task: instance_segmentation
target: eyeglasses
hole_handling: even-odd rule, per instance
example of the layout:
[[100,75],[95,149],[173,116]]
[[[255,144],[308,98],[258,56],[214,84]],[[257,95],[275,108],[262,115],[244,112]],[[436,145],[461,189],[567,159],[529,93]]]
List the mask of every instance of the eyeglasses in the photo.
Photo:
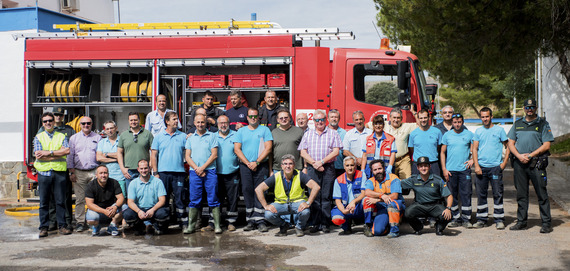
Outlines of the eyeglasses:
[[54,121],[53,119],[50,119],[46,120],[42,120],[43,123],[50,123]]
[[443,111],[442,114],[453,114],[453,111]]
[[290,118],[288,117],[280,117],[277,119],[282,120],[286,120]]
[[315,122],[324,122],[327,120],[324,118],[320,118],[322,119],[314,119]]
[[254,119],[258,118],[258,115],[248,115],[248,117]]
[[138,141],[138,134],[134,134],[133,137],[134,135],[133,139],[134,143],[137,143]]
[[533,110],[537,107],[535,106],[525,106],[524,109],[529,110]]
[[93,123],[89,122],[82,122],[79,124],[84,125],[90,125]]
[[459,113],[455,113],[457,114],[453,114],[452,117],[453,118],[463,118],[463,116]]
[[287,163],[283,162],[281,164],[286,166],[287,165],[294,165],[294,163],[289,163],[291,162]]

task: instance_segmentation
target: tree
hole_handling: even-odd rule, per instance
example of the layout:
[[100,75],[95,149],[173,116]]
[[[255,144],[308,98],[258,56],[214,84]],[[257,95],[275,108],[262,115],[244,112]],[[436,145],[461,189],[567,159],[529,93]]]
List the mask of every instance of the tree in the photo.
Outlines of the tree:
[[365,96],[366,102],[381,105],[385,105],[390,106],[398,104],[398,95],[400,91],[393,83],[387,82],[380,82],[373,85],[368,91]]

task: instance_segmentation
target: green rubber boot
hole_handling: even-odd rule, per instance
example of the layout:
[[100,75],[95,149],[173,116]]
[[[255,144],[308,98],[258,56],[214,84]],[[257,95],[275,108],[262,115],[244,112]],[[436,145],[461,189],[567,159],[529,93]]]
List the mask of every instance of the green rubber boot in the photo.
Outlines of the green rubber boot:
[[212,210],[212,214],[214,219],[214,230],[216,234],[221,234],[222,232],[222,230],[220,226],[221,215],[221,211],[219,205],[218,207],[214,207]]
[[183,231],[184,234],[190,234],[195,232],[197,221],[198,209],[196,208],[190,208],[189,211],[189,217],[188,215],[189,220],[188,227],[185,229]]

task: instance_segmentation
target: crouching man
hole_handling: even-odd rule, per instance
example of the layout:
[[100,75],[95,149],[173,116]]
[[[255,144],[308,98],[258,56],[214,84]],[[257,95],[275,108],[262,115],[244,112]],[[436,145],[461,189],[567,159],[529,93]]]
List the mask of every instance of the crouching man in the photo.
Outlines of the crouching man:
[[352,233],[352,221],[357,220],[364,221],[364,215],[362,203],[362,199],[364,198],[364,193],[362,193],[362,172],[356,169],[357,167],[357,159],[353,156],[348,156],[344,158],[343,163],[345,173],[337,177],[333,186],[333,198],[336,205],[331,212],[332,222],[336,225],[341,227],[343,231],[338,234],[341,235],[348,235]]
[[363,201],[363,205],[365,216],[365,221],[366,225],[364,231],[365,236],[369,237],[387,234],[387,238],[394,238],[399,236],[399,227],[401,216],[404,212],[405,208],[401,185],[397,175],[386,173],[383,160],[373,160],[370,165],[372,176],[365,183],[365,192],[366,196]]
[[143,228],[145,228],[147,234],[153,234],[161,235],[168,225],[169,217],[169,209],[165,205],[166,191],[162,181],[152,176],[150,173],[149,161],[143,159],[138,162],[138,171],[140,176],[132,181],[128,187],[128,208],[124,213],[124,219],[130,226],[135,228],[137,236],[143,234]]
[[116,225],[122,221],[122,213],[127,207],[124,203],[124,198],[121,187],[117,180],[109,178],[108,168],[104,165],[101,165],[96,168],[96,179],[89,182],[86,187],[85,193],[85,197],[87,208],[86,218],[87,222],[92,228],[92,235],[95,236],[99,235],[102,222],[103,223],[111,222],[107,228],[107,233],[115,236],[119,233]]
[[[293,223],[295,223],[295,230],[298,237],[304,236],[304,230],[311,214],[309,208],[320,190],[320,186],[306,174],[294,169],[295,165],[295,160],[294,156],[290,154],[286,154],[282,158],[281,166],[282,170],[276,173],[257,186],[255,190],[257,196],[265,211],[265,219],[271,223],[280,227],[280,231],[275,236],[286,236],[289,228],[289,217],[293,214]],[[275,202],[268,205],[263,192],[273,187],[275,196]],[[306,188],[310,188],[310,194],[307,200],[305,193]]]
[[[409,178],[401,181],[402,189],[413,189],[415,197],[415,202],[405,210],[405,216],[411,226],[414,230],[416,235],[420,235],[423,228],[423,224],[417,217],[434,217],[437,221],[435,227],[437,235],[443,235],[443,231],[452,218],[451,212],[451,208],[453,201],[450,191],[441,177],[434,174],[430,174],[430,164],[429,157],[419,157],[416,163],[420,175],[413,175]],[[441,202],[445,198],[445,205]]]

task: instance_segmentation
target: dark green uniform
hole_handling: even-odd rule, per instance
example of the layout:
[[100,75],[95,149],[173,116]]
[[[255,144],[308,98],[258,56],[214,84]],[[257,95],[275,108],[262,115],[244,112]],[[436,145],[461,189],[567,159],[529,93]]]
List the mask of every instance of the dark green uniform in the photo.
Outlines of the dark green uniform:
[[[73,195],[72,189],[72,185],[71,181],[69,177],[69,173],[67,171],[66,175],[67,183],[66,200],[66,204],[65,202],[66,208],[65,219],[68,226],[71,227],[72,223],[72,193]],[[50,229],[57,228],[56,211],[55,204],[55,199],[52,197],[49,204],[49,211]],[[61,126],[55,126],[53,130],[58,132],[63,133],[68,141],[71,136],[75,134],[75,130],[69,125],[64,124]],[[38,134],[44,131],[43,125],[36,134]]]
[[[514,171],[514,184],[517,191],[517,202],[518,206],[517,213],[517,217],[518,223],[526,224],[528,219],[529,189],[529,178],[532,183],[537,194],[542,224],[551,226],[551,217],[549,200],[547,190],[547,179],[546,168],[541,169],[529,167],[531,163],[524,164],[514,157],[513,165]],[[515,122],[508,134],[509,139],[515,141],[515,147],[520,154],[530,153],[541,147],[544,142],[548,142],[555,141],[549,125],[547,121],[539,117],[528,123],[524,117]]]
[[424,182],[420,175],[413,175],[409,178],[401,181],[402,189],[413,189],[415,197],[415,202],[405,210],[405,216],[414,230],[419,231],[424,227],[418,217],[435,217],[438,225],[442,231],[450,220],[444,219],[442,213],[446,208],[442,201],[445,198],[451,194],[446,184],[441,177],[430,173],[429,179]]

